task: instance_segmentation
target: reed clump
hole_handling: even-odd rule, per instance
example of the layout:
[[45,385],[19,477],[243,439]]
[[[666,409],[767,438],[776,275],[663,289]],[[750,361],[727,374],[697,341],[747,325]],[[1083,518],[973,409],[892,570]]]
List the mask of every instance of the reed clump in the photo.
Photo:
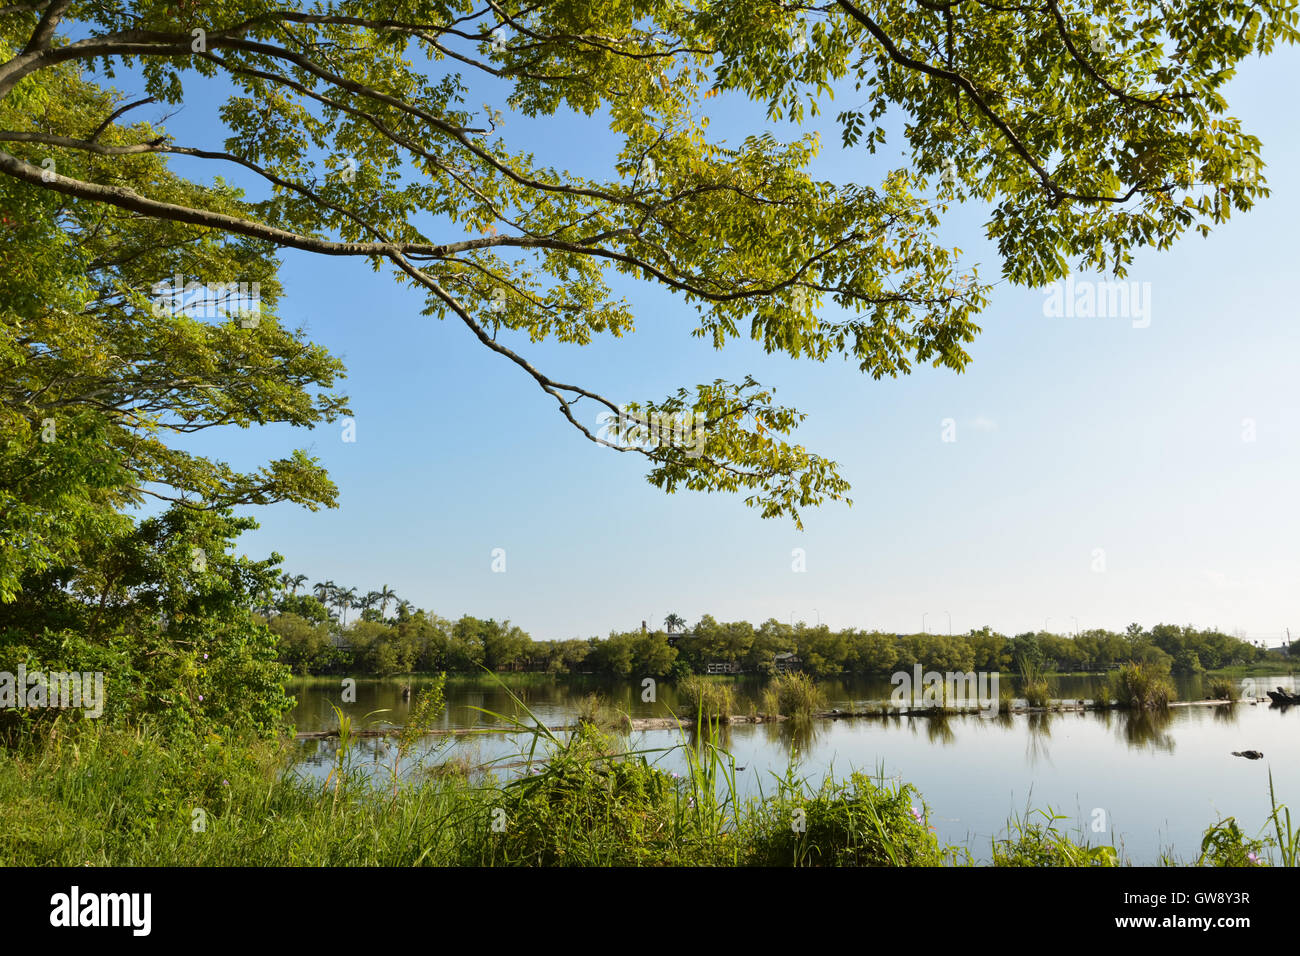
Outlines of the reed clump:
[[1176,696],[1176,690],[1167,672],[1149,662],[1127,663],[1111,676],[1109,695],[1121,705],[1140,710],[1164,710]]
[[764,712],[769,715],[777,714],[788,717],[808,717],[825,707],[826,701],[825,693],[812,678],[802,672],[791,672],[775,675],[764,689],[763,698]]
[[632,726],[630,716],[618,710],[601,695],[596,693],[589,693],[578,704],[577,722],[581,725],[590,725],[600,730],[624,733],[630,732]]
[[1235,701],[1240,699],[1240,689],[1236,683],[1230,679],[1219,677],[1211,680],[1208,693],[1209,699]]
[[729,722],[736,709],[733,689],[731,685],[696,675],[691,675],[676,683],[676,690],[683,712],[678,716],[708,721]]
[[1051,684],[1045,675],[1040,661],[1036,658],[1022,657],[1017,662],[1022,692],[1028,707],[1035,708],[1047,707],[1053,699]]

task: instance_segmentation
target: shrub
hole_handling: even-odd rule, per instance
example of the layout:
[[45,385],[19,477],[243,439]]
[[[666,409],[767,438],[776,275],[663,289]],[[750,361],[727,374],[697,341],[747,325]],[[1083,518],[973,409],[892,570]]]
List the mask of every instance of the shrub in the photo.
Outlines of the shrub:
[[1252,840],[1245,837],[1234,818],[1229,817],[1207,830],[1203,836],[1201,857],[1196,861],[1196,866],[1233,867],[1243,867],[1265,864],[1262,853],[1268,841],[1261,839]]

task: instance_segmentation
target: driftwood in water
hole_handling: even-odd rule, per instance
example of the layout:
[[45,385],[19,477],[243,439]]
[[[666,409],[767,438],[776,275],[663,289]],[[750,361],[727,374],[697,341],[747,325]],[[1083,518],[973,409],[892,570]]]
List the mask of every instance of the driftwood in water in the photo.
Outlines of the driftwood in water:
[[1271,701],[1275,704],[1283,706],[1288,706],[1294,704],[1300,704],[1300,695],[1293,694],[1288,692],[1283,688],[1279,686],[1275,691],[1268,691],[1267,694]]

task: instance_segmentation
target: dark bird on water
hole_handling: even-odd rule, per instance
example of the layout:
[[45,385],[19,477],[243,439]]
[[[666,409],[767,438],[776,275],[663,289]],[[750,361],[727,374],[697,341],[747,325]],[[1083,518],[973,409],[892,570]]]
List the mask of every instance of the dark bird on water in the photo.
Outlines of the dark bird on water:
[[1248,751],[1232,752],[1232,755],[1242,757],[1253,760],[1260,759],[1264,756],[1263,753],[1255,750],[1246,750]]

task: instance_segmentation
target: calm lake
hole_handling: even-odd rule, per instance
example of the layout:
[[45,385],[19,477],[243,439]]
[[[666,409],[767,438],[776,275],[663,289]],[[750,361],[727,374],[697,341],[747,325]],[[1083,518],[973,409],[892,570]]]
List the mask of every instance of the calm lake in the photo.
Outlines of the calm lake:
[[[1258,835],[1269,814],[1268,779],[1271,768],[1278,800],[1300,813],[1300,707],[1279,709],[1266,703],[1173,708],[1164,716],[1116,711],[1038,715],[964,716],[815,721],[810,731],[797,733],[789,722],[723,727],[723,744],[736,758],[738,787],[744,796],[771,792],[795,755],[799,775],[817,784],[829,770],[839,779],[856,770],[916,784],[922,793],[941,841],[967,846],[978,861],[986,859],[991,837],[1005,833],[1009,817],[1047,808],[1066,818],[1058,826],[1089,836],[1094,843],[1114,843],[1130,863],[1151,865],[1166,851],[1187,863],[1198,857],[1203,830],[1223,817],[1234,816],[1248,835]],[[668,683],[659,682],[655,702],[643,702],[640,682],[596,682],[569,677],[556,681],[518,680],[502,675],[514,693],[548,726],[573,723],[580,699],[594,691],[632,717],[662,717],[684,713]],[[355,704],[341,702],[341,684],[313,679],[289,685],[298,702],[291,716],[299,732],[337,728],[332,703],[352,716],[354,729],[402,723],[409,704],[400,697],[406,679],[357,681]],[[450,759],[478,766],[499,760],[495,772],[502,780],[525,770],[516,765],[531,741],[530,735],[486,733],[455,737],[429,737],[402,772],[421,772]],[[501,687],[449,679],[442,728],[490,728],[501,723],[476,708],[528,719]],[[661,751],[647,756],[666,770],[682,772],[689,737],[677,730],[633,732],[628,749]],[[890,699],[888,679],[824,682],[829,707],[847,710]],[[333,764],[337,740],[303,741],[298,772],[324,779]],[[380,737],[355,740],[354,758],[388,781],[394,748]],[[1101,679],[1080,676],[1053,679],[1058,698],[1093,698]],[[735,684],[739,713],[761,694],[761,683],[741,680]],[[1177,679],[1179,700],[1204,699],[1201,677]],[[1252,678],[1259,693],[1278,686],[1296,690],[1291,675]],[[1265,759],[1250,761],[1230,754],[1247,750],[1262,751]],[[1097,809],[1103,811],[1106,833],[1092,831]]]

